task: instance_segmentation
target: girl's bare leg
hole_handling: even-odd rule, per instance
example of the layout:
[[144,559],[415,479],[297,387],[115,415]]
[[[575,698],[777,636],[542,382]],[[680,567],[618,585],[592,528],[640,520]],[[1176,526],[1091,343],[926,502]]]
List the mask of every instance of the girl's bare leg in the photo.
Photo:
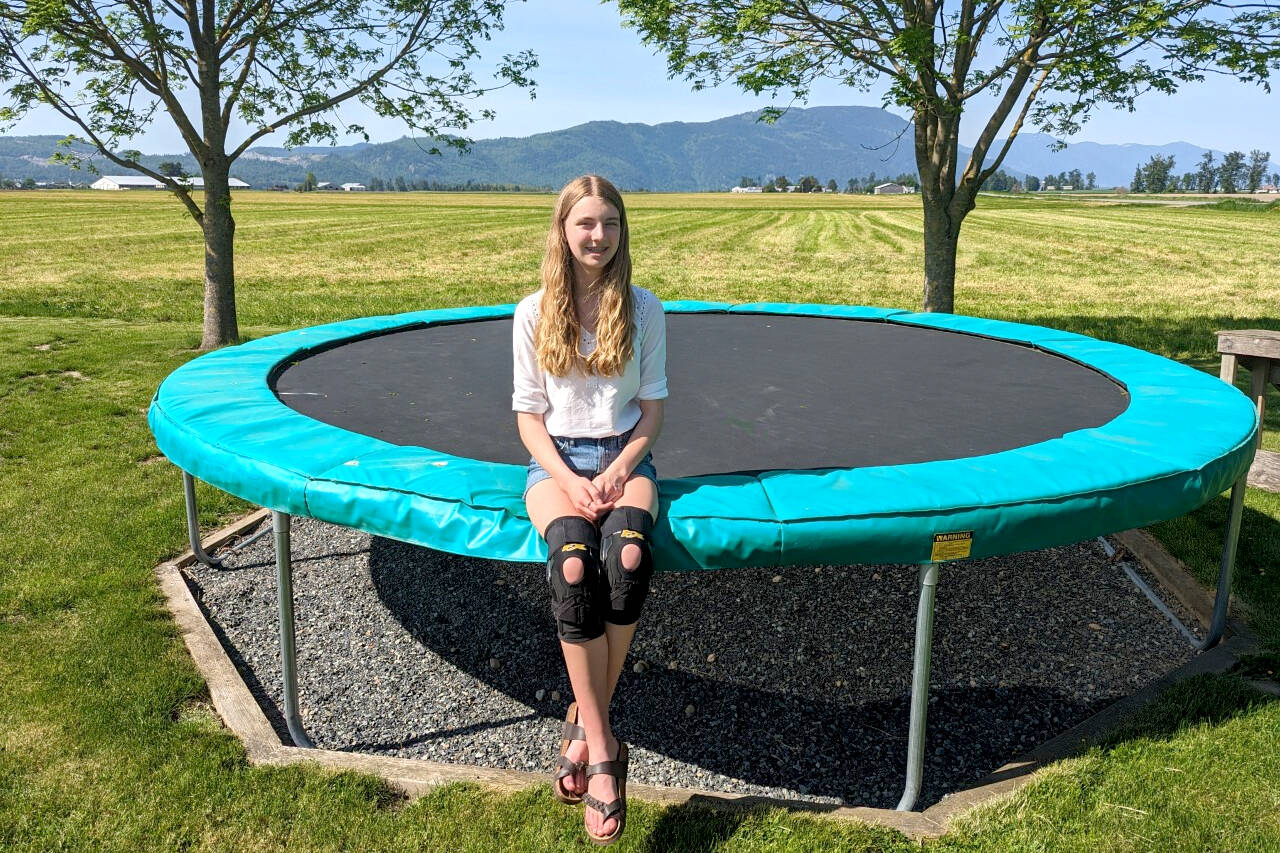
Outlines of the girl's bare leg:
[[[611,701],[636,629],[636,624],[624,626],[606,623],[607,657],[607,690],[606,709]],[[633,476],[625,485],[623,495],[614,505],[644,508],[656,519],[658,507],[658,497],[655,484],[646,478]],[[588,728],[588,761],[593,764],[617,758],[617,742],[610,729],[605,740],[593,739]],[[617,797],[617,786],[612,776],[599,775],[589,778],[587,791],[606,804]],[[585,824],[596,835],[610,835],[616,827],[616,819],[601,822],[599,813],[592,809],[585,809]],[[634,545],[625,545],[620,554],[624,570],[638,568],[641,556],[640,549]]]
[[[571,744],[567,757],[573,761],[600,762],[616,758],[617,742],[611,730],[609,706],[635,631],[635,625],[621,626],[606,623],[606,635],[584,643],[561,643],[567,671],[579,709],[579,720],[587,735],[585,750],[579,742]],[[532,486],[527,497],[527,508],[532,522],[541,534],[553,519],[567,515],[580,515],[554,481],[544,480]],[[651,480],[633,476],[625,485],[623,495],[615,505],[645,508],[656,518],[658,503],[657,489]],[[585,789],[606,803],[617,797],[616,784],[611,776],[593,776],[585,786],[579,778],[565,781],[566,789],[581,793]],[[597,835],[609,835],[617,824],[612,818],[602,824],[595,809],[586,809],[585,820],[587,827]],[[630,545],[622,550],[623,567],[639,565],[639,548]],[[566,561],[564,569],[567,581],[574,582],[570,562]]]
[[[588,742],[572,741],[565,756],[573,762],[587,762],[589,753],[589,743],[593,738],[598,741],[612,738],[608,715],[608,701],[613,689],[608,682],[609,647],[606,634],[584,643],[560,643],[570,681],[578,707],[579,723],[587,733]],[[531,487],[526,498],[526,505],[532,524],[543,536],[551,521],[560,517],[581,515],[554,481],[547,479]],[[581,560],[569,558],[562,567],[566,580],[571,583],[580,582],[584,566]],[[587,789],[585,777],[580,773],[561,782],[567,791],[580,794]]]

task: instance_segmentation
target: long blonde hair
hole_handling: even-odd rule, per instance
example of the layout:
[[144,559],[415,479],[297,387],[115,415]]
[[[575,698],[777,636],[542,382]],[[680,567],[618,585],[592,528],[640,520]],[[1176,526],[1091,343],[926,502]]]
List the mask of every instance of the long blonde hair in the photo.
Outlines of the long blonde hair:
[[[541,270],[543,293],[535,339],[539,368],[553,376],[566,376],[575,368],[601,376],[619,376],[634,355],[633,300],[630,286],[632,265],[629,250],[629,232],[624,205],[618,190],[604,177],[585,175],[571,181],[562,189],[555,206]],[[574,272],[571,253],[565,234],[565,221],[572,207],[587,196],[599,198],[613,206],[619,214],[619,241],[614,255],[592,287],[598,294],[598,312],[596,324],[596,348],[589,356],[581,357],[579,349],[581,330],[574,304]]]

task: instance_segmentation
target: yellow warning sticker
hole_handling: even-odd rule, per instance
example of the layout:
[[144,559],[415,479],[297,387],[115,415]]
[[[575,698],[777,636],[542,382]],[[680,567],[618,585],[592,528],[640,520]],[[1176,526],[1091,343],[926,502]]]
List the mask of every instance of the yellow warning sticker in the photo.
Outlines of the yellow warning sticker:
[[937,562],[969,558],[973,541],[973,530],[934,534],[933,539],[931,562]]

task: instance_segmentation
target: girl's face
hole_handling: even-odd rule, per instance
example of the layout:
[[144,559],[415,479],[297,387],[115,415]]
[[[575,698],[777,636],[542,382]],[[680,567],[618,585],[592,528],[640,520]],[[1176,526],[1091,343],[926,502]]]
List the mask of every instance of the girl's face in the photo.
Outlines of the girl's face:
[[621,239],[621,217],[614,206],[600,197],[586,195],[571,207],[563,223],[564,232],[573,260],[576,281],[587,284],[599,278],[616,253]]

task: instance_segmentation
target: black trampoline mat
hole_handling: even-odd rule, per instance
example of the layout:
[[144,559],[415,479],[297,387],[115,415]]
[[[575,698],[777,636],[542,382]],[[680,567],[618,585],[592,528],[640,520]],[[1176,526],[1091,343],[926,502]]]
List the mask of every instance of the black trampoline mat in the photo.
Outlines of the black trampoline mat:
[[[1106,423],[1126,409],[1129,395],[1116,382],[1090,367],[1027,346],[960,333],[863,320],[782,315],[667,314],[669,392],[664,429],[653,454],[661,477],[787,469],[842,468],[905,464],[982,455],[1033,444]],[[400,445],[415,445],[478,460],[523,464],[529,459],[519,440],[512,410],[512,320],[503,318],[407,329],[348,342],[303,357],[279,373],[272,386],[283,403],[308,417]]]

